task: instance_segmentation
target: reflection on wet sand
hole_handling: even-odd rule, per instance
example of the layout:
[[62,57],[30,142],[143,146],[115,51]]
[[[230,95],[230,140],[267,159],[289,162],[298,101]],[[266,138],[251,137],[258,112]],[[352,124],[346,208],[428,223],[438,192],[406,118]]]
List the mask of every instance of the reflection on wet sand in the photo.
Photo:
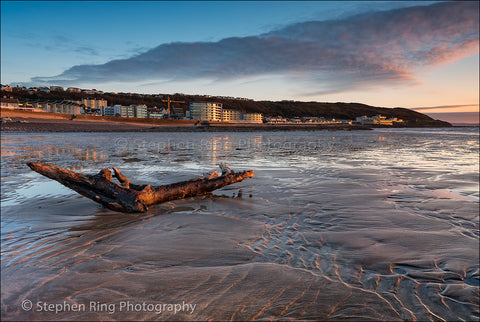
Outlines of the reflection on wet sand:
[[[387,131],[355,134],[322,132],[250,134],[238,133],[230,135],[205,133],[194,139],[179,134],[175,139],[139,133],[134,144],[89,144],[89,138],[68,137],[70,147],[50,157],[62,166],[76,165],[79,151],[95,151],[106,158],[84,160],[85,172],[95,172],[101,167],[115,165],[138,182],[160,184],[187,179],[216,167],[216,163],[226,160],[238,169],[253,168],[257,175],[249,182],[242,182],[206,196],[164,203],[141,215],[123,214],[107,210],[59,185],[48,188],[48,180],[29,172],[23,165],[25,158],[35,158],[35,152],[59,142],[60,136],[51,135],[31,149],[28,137],[17,135],[2,140],[2,148],[17,153],[2,155],[2,320],[246,320],[269,319],[330,320],[474,320],[479,318],[478,211],[478,160],[473,154],[479,138],[468,133],[452,135],[450,141],[431,133]],[[119,311],[122,300],[139,304],[196,303],[194,312]],[[26,298],[34,303],[85,304],[84,311],[62,310],[56,313],[22,309],[21,304]],[[88,306],[91,302],[109,304],[114,311],[96,310]],[[115,143],[115,135],[104,139]]]
[[[201,209],[211,203],[213,197],[207,197],[203,200],[188,200],[195,208],[180,205],[170,208],[166,206],[155,209],[157,214],[150,214],[145,217],[112,213],[99,213],[89,221],[57,233],[44,229],[34,232],[38,238],[30,241],[23,239],[21,245],[6,244],[12,255],[4,258],[11,264],[3,268],[3,274],[19,279],[14,281],[29,286],[24,296],[34,302],[60,303],[66,299],[70,303],[88,303],[93,299],[102,303],[115,303],[128,297],[136,302],[175,303],[185,301],[198,304],[197,312],[189,315],[175,316],[164,314],[160,318],[234,320],[281,317],[296,311],[295,317],[308,316],[315,319],[341,316],[355,307],[356,314],[381,319],[396,316],[393,310],[385,312],[376,294],[347,286],[337,281],[273,263],[256,262],[257,255],[246,247],[241,247],[242,241],[252,239],[263,233],[264,228],[261,224],[222,215],[201,215]],[[42,319],[50,315],[38,312],[18,312],[15,298],[4,296],[5,303],[4,312],[20,313],[24,319]],[[111,318],[122,319],[159,318],[156,314],[147,315],[143,312],[116,312]],[[77,319],[75,312],[59,312],[54,319]],[[94,312],[85,312],[81,319],[98,319],[104,315]],[[7,287],[4,294],[18,294]],[[363,299],[360,308],[356,302],[358,296]],[[13,280],[7,283],[11,288]]]

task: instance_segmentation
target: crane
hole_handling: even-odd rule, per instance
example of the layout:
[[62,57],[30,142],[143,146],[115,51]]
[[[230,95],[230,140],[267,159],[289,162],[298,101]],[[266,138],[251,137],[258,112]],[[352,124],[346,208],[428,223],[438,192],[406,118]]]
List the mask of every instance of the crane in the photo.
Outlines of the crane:
[[168,116],[170,119],[171,114],[170,113],[170,103],[185,103],[185,101],[176,101],[170,100],[170,98],[168,95],[167,100],[162,100],[162,102],[167,102],[168,112]]

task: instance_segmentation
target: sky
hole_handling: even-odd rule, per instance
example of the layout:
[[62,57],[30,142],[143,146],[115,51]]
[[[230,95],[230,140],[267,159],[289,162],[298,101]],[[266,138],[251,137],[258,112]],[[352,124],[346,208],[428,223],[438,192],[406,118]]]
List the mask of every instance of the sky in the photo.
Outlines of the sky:
[[117,92],[132,92],[149,94],[174,93],[244,97],[260,100],[286,100],[332,102],[358,102],[374,106],[410,108],[439,119],[459,123],[478,123],[479,105],[479,1],[473,1],[170,1],[5,1],[1,0],[1,83],[10,85],[79,87]]

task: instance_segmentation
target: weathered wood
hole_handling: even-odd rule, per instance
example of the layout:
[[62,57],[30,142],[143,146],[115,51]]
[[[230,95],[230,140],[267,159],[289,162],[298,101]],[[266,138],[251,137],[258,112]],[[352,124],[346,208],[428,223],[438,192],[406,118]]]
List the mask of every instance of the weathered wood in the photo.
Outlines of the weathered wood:
[[[49,178],[57,181],[80,194],[97,202],[110,209],[123,212],[143,212],[147,211],[149,206],[166,201],[200,195],[220,188],[227,185],[239,182],[246,178],[253,177],[254,173],[253,170],[236,173],[228,168],[225,164],[220,165],[223,171],[222,176],[203,177],[182,182],[161,186],[153,187],[150,185],[139,185],[131,183],[117,168],[113,168],[113,173],[107,168],[101,170],[97,175],[88,175],[72,171],[50,164],[46,164],[30,162],[26,164],[33,170]],[[119,184],[113,182],[113,176],[121,183]]]

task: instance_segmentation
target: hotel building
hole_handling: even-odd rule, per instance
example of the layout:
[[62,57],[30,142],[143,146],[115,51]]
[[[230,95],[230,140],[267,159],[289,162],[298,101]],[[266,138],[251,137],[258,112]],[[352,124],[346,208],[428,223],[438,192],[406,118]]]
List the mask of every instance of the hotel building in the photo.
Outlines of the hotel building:
[[236,122],[241,121],[242,117],[242,113],[238,110],[228,109],[222,109],[222,121],[227,122]]
[[83,99],[76,101],[72,101],[74,102],[81,105],[82,104],[91,109],[102,109],[102,108],[107,106],[107,100],[101,99],[81,98]]
[[247,123],[262,123],[263,121],[263,117],[261,113],[244,113],[243,116],[243,121]]
[[191,102],[189,105],[190,115],[191,119],[197,120],[216,121],[222,121],[222,104],[214,102]]
[[147,118],[148,114],[146,105],[141,105],[137,106],[135,105],[125,106],[119,105],[110,106],[102,107],[102,115],[112,117],[128,117]]

